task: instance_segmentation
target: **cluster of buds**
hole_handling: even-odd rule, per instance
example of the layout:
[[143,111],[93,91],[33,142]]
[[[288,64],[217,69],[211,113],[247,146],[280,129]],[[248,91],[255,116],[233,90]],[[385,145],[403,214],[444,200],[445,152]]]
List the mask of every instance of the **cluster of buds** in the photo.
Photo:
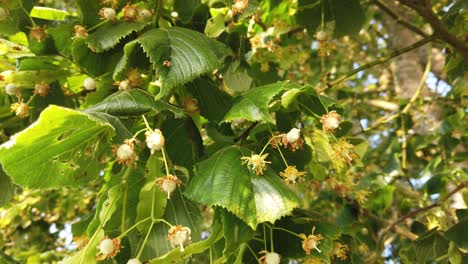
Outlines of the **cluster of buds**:
[[329,56],[331,53],[331,52],[335,47],[334,43],[329,41],[329,37],[327,33],[324,31],[320,31],[316,33],[316,38],[318,42],[318,56],[323,57]]
[[263,254],[264,254],[263,256],[259,258],[262,264],[279,264],[281,261],[281,257],[278,253],[274,252],[268,252],[267,250],[263,250],[258,253]]
[[339,128],[341,120],[341,116],[335,111],[332,111],[326,114],[321,117],[320,121],[322,124],[323,130],[326,132],[332,132]]
[[320,242],[323,238],[321,234],[315,235],[314,236],[315,226],[312,230],[311,234],[308,236],[307,236],[304,234],[300,234],[299,236],[303,239],[302,243],[302,247],[304,251],[305,251],[307,255],[311,255],[310,254],[312,250],[316,250],[319,252],[321,252],[318,246]]
[[347,259],[347,253],[349,250],[348,245],[344,244],[342,244],[339,242],[335,241],[333,244],[333,248],[331,253],[332,257],[336,257],[343,261]]
[[[153,12],[147,9],[141,9],[136,6],[133,5],[132,6],[130,2],[122,9],[123,15],[123,19],[129,22],[133,22],[138,21],[145,22],[147,21],[154,15]],[[116,22],[117,20],[116,13],[115,9],[107,7],[103,7],[99,12],[99,15],[104,19],[112,22]]]
[[80,25],[75,25],[74,28],[75,34],[74,38],[76,39],[77,38],[83,38],[83,39],[87,37],[88,35],[88,33],[85,27]]
[[173,226],[169,229],[167,238],[170,242],[173,248],[174,247],[180,247],[180,251],[184,252],[184,246],[190,245],[191,241],[191,230],[187,227],[185,227],[181,225],[176,225],[178,226]]
[[19,118],[24,118],[28,116],[29,116],[29,106],[21,100],[18,101],[20,102],[14,103],[10,106],[12,112],[15,112],[16,116],[21,117]]
[[283,171],[285,172],[280,172],[280,175],[286,183],[290,184],[294,184],[296,183],[304,180],[304,175],[307,173],[299,171],[296,168],[296,166],[289,166]]
[[120,164],[124,164],[128,166],[131,166],[138,158],[138,157],[134,150],[134,145],[138,142],[134,139],[126,139],[122,145],[113,148],[113,151],[117,158],[118,163]]
[[[354,160],[358,157],[355,151],[355,146],[351,144],[347,141],[344,139],[340,139],[339,141],[332,146],[334,151],[335,161],[339,162],[339,161],[350,164]],[[335,160],[338,159],[340,160]]]
[[184,109],[187,114],[192,115],[200,112],[199,106],[197,100],[188,96],[186,97],[185,97],[182,103],[182,105]]
[[50,86],[44,81],[42,81],[42,82],[35,85],[34,94],[37,94],[44,97],[48,95],[50,88]]
[[268,157],[268,153],[266,154],[261,155],[252,153],[253,154],[249,157],[241,157],[242,164],[247,164],[248,167],[257,175],[262,175],[267,168],[267,164],[269,164],[272,162],[264,160]]
[[152,155],[155,151],[158,151],[162,149],[164,147],[165,143],[165,139],[163,135],[161,130],[157,129],[153,130],[155,131],[148,131],[145,133],[147,146],[150,150]]
[[45,30],[46,27],[34,26],[35,27],[31,28],[29,35],[30,39],[34,40],[38,42],[41,42],[45,40],[47,36],[47,34]]
[[156,183],[162,192],[168,193],[167,194],[167,199],[170,199],[171,194],[173,193],[178,186],[180,186],[182,182],[181,181],[178,177],[169,174],[167,176],[159,178],[156,179]]
[[111,238],[105,237],[101,240],[101,241],[98,247],[99,251],[99,252],[97,256],[97,260],[101,260],[114,258],[120,251],[121,247],[122,249],[121,243],[119,238],[109,239]]

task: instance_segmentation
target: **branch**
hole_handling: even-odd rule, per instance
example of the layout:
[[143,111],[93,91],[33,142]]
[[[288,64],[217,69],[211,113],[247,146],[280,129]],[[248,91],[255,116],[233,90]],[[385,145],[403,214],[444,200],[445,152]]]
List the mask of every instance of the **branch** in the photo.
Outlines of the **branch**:
[[419,208],[401,217],[389,225],[383,232],[383,234],[384,234],[393,228],[395,228],[398,223],[402,222],[407,219],[415,216],[420,213],[427,211],[433,208],[441,206],[443,202],[447,200],[452,196],[464,188],[468,186],[468,181],[465,181],[460,184],[457,187],[442,198],[435,202],[425,207]]
[[318,91],[320,93],[325,91],[337,84],[341,82],[358,73],[359,72],[374,66],[380,64],[384,63],[395,57],[399,56],[405,53],[413,50],[427,43],[432,41],[435,37],[432,35],[419,41],[411,45],[395,51],[391,53],[388,57],[384,58],[381,58],[369,63],[357,68],[342,76],[333,81],[327,83],[326,87]]
[[388,7],[378,0],[374,0],[373,3],[386,13],[391,17],[399,24],[400,24],[414,32],[423,37],[427,37],[430,36],[417,27],[404,20],[398,15],[395,13]]
[[465,59],[468,59],[468,47],[463,40],[459,39],[454,35],[451,34],[445,27],[441,21],[433,11],[431,6],[428,0],[399,0],[399,2],[413,9],[429,23],[432,27],[436,36],[449,44],[459,52],[462,54]]

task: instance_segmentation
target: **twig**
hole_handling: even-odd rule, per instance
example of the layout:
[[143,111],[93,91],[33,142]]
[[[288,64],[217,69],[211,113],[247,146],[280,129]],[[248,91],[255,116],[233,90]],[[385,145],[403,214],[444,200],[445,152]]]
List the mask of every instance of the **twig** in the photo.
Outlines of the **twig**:
[[395,221],[391,223],[388,227],[384,229],[383,234],[384,234],[393,228],[399,223],[409,218],[411,218],[415,216],[420,213],[427,211],[433,208],[441,206],[442,204],[452,196],[464,188],[468,186],[468,181],[465,181],[460,184],[457,187],[442,198],[435,202],[425,207],[419,208],[401,217]]
[[345,80],[363,70],[367,69],[376,65],[384,63],[395,57],[399,56],[405,53],[413,50],[427,43],[432,41],[435,37],[436,36],[432,35],[419,41],[411,45],[393,52],[387,57],[385,58],[381,58],[369,63],[355,69],[333,81],[329,82],[326,87],[321,90],[319,90],[319,93],[323,92],[337,84]]
[[465,59],[468,59],[468,45],[466,45],[464,41],[451,34],[445,27],[441,21],[433,11],[429,1],[427,0],[399,0],[399,2],[411,8],[417,12],[421,16],[431,25],[434,31],[434,35],[443,40],[449,44],[462,54]]
[[428,37],[429,35],[424,32],[417,27],[404,20],[399,16],[395,13],[388,7],[378,0],[374,0],[373,3],[386,13],[391,17],[399,24],[400,24],[414,32],[423,37]]
[[243,141],[247,138],[251,131],[259,122],[257,121],[253,123],[241,134],[241,135],[234,139],[234,142]]

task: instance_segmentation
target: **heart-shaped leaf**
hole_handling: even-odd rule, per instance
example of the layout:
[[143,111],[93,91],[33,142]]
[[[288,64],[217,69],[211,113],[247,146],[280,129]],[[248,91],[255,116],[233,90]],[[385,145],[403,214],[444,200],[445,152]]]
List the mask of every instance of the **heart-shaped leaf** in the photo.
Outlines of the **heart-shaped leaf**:
[[265,222],[269,222],[273,223],[283,216],[290,214],[293,209],[299,205],[299,199],[281,180],[279,176],[272,170],[268,169],[260,176],[255,175],[250,172],[246,165],[242,165],[241,157],[251,155],[251,151],[237,146],[230,146],[217,152],[209,158],[197,164],[195,175],[189,184],[184,195],[202,204],[211,206],[216,205],[226,208],[254,229],[260,223]]
[[12,137],[11,139],[0,146],[0,161],[4,170],[12,179],[16,183],[25,187],[42,188],[55,188],[63,186],[77,186],[94,176],[98,175],[102,166],[98,163],[104,145],[114,133],[114,129],[111,125],[83,112],[52,105],[42,112],[38,120],[26,129]]

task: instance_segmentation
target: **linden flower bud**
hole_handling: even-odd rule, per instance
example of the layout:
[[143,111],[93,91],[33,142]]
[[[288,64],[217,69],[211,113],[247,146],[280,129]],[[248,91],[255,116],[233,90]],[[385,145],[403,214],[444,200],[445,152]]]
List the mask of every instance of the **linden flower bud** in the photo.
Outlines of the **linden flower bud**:
[[185,111],[190,115],[197,113],[201,110],[199,110],[198,101],[195,99],[190,97],[186,97],[183,101],[182,104]]
[[289,166],[283,171],[285,172],[280,172],[280,175],[286,183],[293,184],[298,183],[296,182],[302,181],[304,180],[303,176],[307,173],[303,172],[301,172],[297,170],[295,166]]
[[118,82],[119,90],[127,90],[131,88],[131,85],[129,80],[126,80]]
[[0,21],[5,20],[8,18],[8,10],[0,7]]
[[17,88],[15,84],[11,83],[10,83],[5,86],[5,92],[9,95],[15,95],[17,91]]
[[133,259],[131,259],[127,261],[127,264],[142,264],[142,263],[139,259],[135,258]]
[[43,81],[42,82],[35,85],[34,95],[35,94],[37,94],[44,97],[45,95],[46,97],[49,91],[50,87],[50,86]]
[[152,154],[156,151],[161,150],[165,144],[165,139],[162,133],[159,129],[155,129],[153,132],[149,131],[145,132],[146,138],[147,147],[151,150],[151,154]]
[[169,229],[168,234],[168,239],[173,247],[177,247],[178,246],[180,247],[180,251],[184,252],[184,246],[190,245],[191,241],[191,230],[187,227],[185,227],[181,225],[176,225],[178,226],[173,226]]
[[139,12],[138,16],[139,16],[141,20],[146,21],[150,19],[153,15],[153,13],[147,9],[141,9]]
[[42,27],[36,26],[32,28],[31,28],[29,36],[32,40],[37,40],[35,41],[41,42],[45,40],[47,36],[47,33],[46,33],[44,28]]
[[323,115],[320,120],[321,124],[322,122],[323,130],[327,132],[331,132],[338,128],[340,125],[341,120],[341,116],[335,111],[332,111],[327,114]]
[[305,234],[300,234],[300,235],[303,239],[302,243],[302,247],[306,253],[308,256],[313,249],[317,250],[319,252],[321,252],[319,248],[317,247],[320,242],[323,238],[322,235],[318,234],[319,235],[314,235],[315,226],[312,230],[312,231],[311,235],[307,236],[307,238]]
[[91,91],[96,89],[96,82],[93,78],[89,77],[87,78],[83,81],[83,85],[85,89],[86,90]]
[[29,116],[29,106],[26,104],[22,102],[18,102],[20,103],[15,103],[11,105],[11,110],[13,113],[14,111],[16,115],[21,118],[25,118],[25,117]]
[[333,244],[332,255],[332,257],[336,257],[343,261],[347,259],[347,255],[348,249],[349,251],[348,245],[339,243],[335,241]]
[[128,166],[132,164],[134,161],[138,159],[138,157],[135,152],[134,149],[134,144],[135,140],[133,139],[126,139],[123,144],[113,149],[114,154],[117,156],[117,160],[119,164],[124,164]]
[[265,255],[258,259],[260,260],[262,264],[279,264],[281,260],[281,256],[278,253],[274,252],[269,252],[265,250],[261,251],[260,253]]
[[287,142],[291,144],[295,143],[299,140],[300,136],[300,129],[294,128],[290,130],[286,135]]
[[165,177],[157,178],[156,183],[160,189],[162,191],[167,193],[167,197],[169,200],[171,195],[177,187],[178,186],[182,183],[179,178],[173,175],[168,175]]
[[86,38],[88,36],[88,32],[87,32],[86,28],[80,25],[75,25],[74,28],[75,34],[75,38]]
[[139,13],[139,9],[137,7],[130,5],[130,1],[123,9],[123,16],[126,21],[135,21]]
[[106,237],[101,240],[101,241],[98,247],[99,251],[97,258],[99,260],[109,259],[114,257],[119,253],[121,248],[120,239],[118,238],[111,239],[107,237]]
[[142,75],[138,69],[139,68],[133,68],[128,71],[127,76],[128,84],[128,88],[141,86],[140,85],[144,82],[143,81]]
[[110,8],[103,8],[99,11],[99,15],[104,19],[111,21],[116,21],[116,13],[114,9]]
[[327,33],[323,31],[319,31],[318,33],[317,31],[316,38],[319,41],[326,41],[328,39],[328,35]]

